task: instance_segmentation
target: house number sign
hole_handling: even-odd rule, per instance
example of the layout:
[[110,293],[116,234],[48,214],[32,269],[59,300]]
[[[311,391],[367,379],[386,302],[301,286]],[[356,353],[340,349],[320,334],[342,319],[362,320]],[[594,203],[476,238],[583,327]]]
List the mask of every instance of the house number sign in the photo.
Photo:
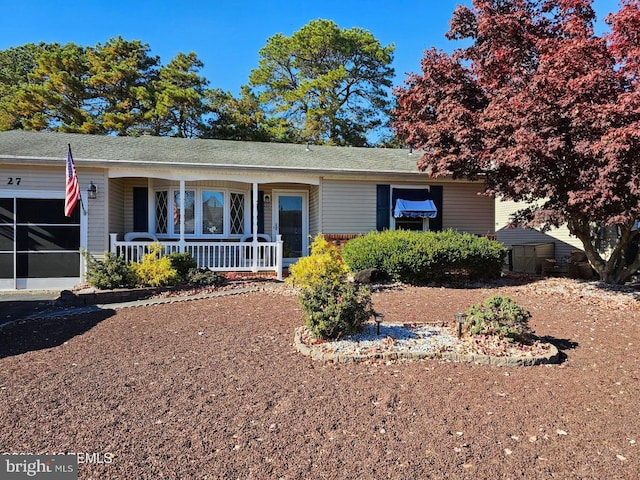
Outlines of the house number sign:
[[20,185],[21,181],[21,177],[7,177],[8,179],[7,184],[10,185]]

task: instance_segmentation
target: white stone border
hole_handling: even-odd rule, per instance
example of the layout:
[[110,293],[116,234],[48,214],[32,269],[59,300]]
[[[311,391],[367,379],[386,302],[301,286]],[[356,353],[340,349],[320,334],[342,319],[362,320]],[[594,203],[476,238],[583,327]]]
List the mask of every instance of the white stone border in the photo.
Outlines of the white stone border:
[[476,354],[461,354],[453,352],[380,352],[363,355],[326,352],[308,345],[302,341],[302,333],[305,327],[299,327],[295,330],[294,339],[295,348],[298,352],[315,360],[338,363],[355,363],[374,360],[391,361],[435,359],[440,359],[463,363],[472,363],[513,367],[560,363],[560,354],[557,348],[552,344],[548,343],[549,349],[546,354],[538,356],[496,356]]

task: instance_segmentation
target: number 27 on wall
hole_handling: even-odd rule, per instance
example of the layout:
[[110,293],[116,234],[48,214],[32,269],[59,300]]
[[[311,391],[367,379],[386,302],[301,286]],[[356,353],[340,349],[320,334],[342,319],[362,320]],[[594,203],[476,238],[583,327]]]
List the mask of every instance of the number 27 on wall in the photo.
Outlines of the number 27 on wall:
[[8,180],[7,184],[10,185],[20,185],[21,179],[21,177],[8,177]]

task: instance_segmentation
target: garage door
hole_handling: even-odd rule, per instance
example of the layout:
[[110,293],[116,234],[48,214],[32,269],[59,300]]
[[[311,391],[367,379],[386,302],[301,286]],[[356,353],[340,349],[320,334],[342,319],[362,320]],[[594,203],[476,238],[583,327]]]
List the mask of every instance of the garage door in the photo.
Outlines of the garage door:
[[0,288],[7,289],[48,289],[66,288],[79,282],[80,274],[80,208],[75,208],[72,216],[68,218],[64,216],[64,199],[36,198],[0,198]]

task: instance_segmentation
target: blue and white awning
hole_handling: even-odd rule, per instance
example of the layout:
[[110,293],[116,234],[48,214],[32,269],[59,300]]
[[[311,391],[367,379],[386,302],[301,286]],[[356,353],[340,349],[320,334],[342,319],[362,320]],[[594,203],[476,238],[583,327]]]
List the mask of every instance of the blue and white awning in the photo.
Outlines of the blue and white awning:
[[394,218],[404,217],[419,218],[435,218],[437,215],[437,208],[432,200],[428,200],[414,201],[401,199],[397,199],[394,210]]

